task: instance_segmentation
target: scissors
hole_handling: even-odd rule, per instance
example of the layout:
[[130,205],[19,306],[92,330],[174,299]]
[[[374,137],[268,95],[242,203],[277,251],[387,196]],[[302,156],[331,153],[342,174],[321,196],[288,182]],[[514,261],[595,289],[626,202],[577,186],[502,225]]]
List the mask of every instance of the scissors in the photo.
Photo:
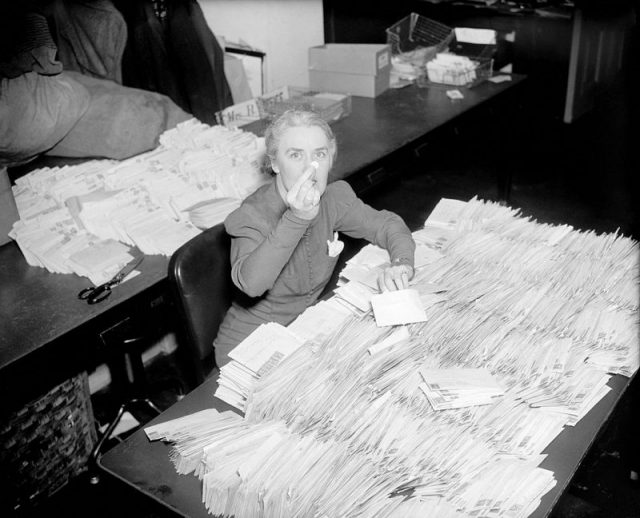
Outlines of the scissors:
[[106,299],[111,293],[112,288],[121,283],[126,276],[130,273],[142,262],[144,255],[140,255],[123,267],[116,275],[106,282],[98,286],[85,288],[78,293],[78,298],[82,300],[86,300],[88,304],[92,305]]

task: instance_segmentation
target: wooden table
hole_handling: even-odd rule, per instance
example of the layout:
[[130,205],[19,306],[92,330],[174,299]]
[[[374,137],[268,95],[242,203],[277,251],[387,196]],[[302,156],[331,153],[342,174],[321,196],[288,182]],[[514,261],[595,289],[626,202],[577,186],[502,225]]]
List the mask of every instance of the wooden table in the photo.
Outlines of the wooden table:
[[91,356],[96,333],[112,323],[140,309],[140,304],[148,304],[161,295],[167,275],[168,257],[147,255],[139,267],[141,274],[114,289],[108,299],[92,306],[77,297],[79,291],[91,284],[87,279],[74,275],[49,273],[46,269],[29,266],[15,242],[0,246],[0,408],[18,404],[18,399],[26,401],[64,379],[60,371],[77,369]]

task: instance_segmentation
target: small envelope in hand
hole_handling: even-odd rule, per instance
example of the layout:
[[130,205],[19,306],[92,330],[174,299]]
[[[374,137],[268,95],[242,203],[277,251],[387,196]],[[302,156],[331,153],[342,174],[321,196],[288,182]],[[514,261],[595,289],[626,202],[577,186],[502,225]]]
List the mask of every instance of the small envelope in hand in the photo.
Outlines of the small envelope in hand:
[[337,257],[341,253],[344,248],[344,243],[338,239],[338,232],[334,232],[334,237],[333,241],[327,240],[328,248],[328,255],[331,257]]

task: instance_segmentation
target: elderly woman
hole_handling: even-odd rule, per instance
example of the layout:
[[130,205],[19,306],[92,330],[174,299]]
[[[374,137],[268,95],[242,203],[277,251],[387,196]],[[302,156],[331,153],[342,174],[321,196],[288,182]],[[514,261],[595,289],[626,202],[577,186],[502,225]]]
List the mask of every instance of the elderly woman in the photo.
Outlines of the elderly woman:
[[231,248],[232,280],[242,293],[238,293],[221,326],[214,344],[216,363],[220,367],[229,362],[228,353],[262,323],[273,322],[287,325],[317,300],[328,282],[336,265],[341,247],[337,237],[339,232],[355,238],[363,238],[387,250],[392,261],[377,280],[381,290],[405,289],[413,275],[415,244],[409,230],[400,217],[388,211],[378,211],[362,202],[346,182],[337,181],[328,185],[328,175],[336,156],[337,149],[336,140],[329,125],[314,113],[291,110],[286,112],[269,127],[265,135],[266,151],[274,174],[272,182],[262,187],[247,198],[239,208],[226,218],[225,227],[232,239]]

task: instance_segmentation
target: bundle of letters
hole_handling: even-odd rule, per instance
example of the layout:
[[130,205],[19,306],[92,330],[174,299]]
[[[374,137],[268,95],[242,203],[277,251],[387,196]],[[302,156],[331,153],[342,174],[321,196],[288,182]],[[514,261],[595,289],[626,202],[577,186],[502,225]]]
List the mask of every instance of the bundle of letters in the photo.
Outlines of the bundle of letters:
[[258,187],[269,179],[263,171],[264,140],[241,130],[207,125],[191,118],[160,136],[160,146],[154,150],[123,161],[94,160],[75,165],[37,169],[18,179],[13,189],[20,218],[13,226],[10,236],[17,242],[30,266],[41,266],[58,273],[76,273],[98,284],[110,279],[122,266],[131,260],[130,247],[136,247],[143,253],[169,256],[181,245],[205,229],[219,223]]
[[[149,439],[169,441],[176,471],[201,478],[204,504],[212,514],[241,518],[307,516],[312,517],[529,517],[544,496],[556,483],[553,472],[545,468],[546,448],[565,427],[573,426],[610,390],[607,383],[612,373],[631,377],[639,365],[638,278],[639,243],[620,235],[577,231],[570,227],[537,223],[508,207],[475,199],[468,201],[442,200],[415,236],[421,260],[408,291],[417,291],[426,319],[406,324],[380,325],[372,308],[365,312],[334,297],[309,309],[287,328],[267,323],[232,352],[243,390],[234,394],[242,414],[212,409],[147,428]],[[357,256],[343,273],[360,270],[363,263]]]

